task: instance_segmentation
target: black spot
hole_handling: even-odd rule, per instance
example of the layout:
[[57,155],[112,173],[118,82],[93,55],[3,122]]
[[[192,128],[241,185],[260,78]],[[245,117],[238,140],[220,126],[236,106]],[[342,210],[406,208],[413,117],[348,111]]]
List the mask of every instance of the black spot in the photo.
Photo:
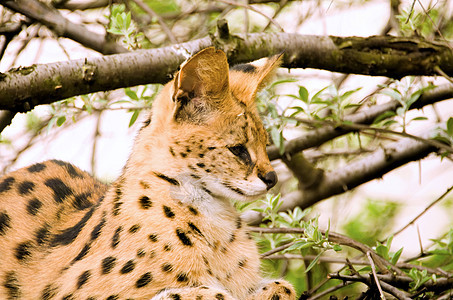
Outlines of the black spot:
[[145,256],[146,254],[146,253],[144,249],[138,249],[137,252],[137,257],[141,258]]
[[124,274],[129,273],[133,271],[135,267],[135,262],[132,260],[130,260],[126,262],[123,266],[120,271],[121,274]]
[[168,251],[167,252],[172,250],[172,247],[170,243],[168,243],[164,245],[164,251]]
[[213,150],[217,148],[215,147],[210,146],[212,147],[207,147],[208,150]]
[[152,207],[152,202],[148,196],[141,196],[139,199],[140,207],[144,209],[148,209]]
[[163,207],[164,213],[166,216],[166,217],[170,218],[174,218],[175,216],[174,212],[172,211],[170,207],[164,205]]
[[236,228],[239,229],[242,227],[242,220],[239,216],[236,220]]
[[175,157],[176,156],[174,151],[172,147],[169,147],[169,151],[172,156]]
[[10,271],[5,274],[5,278],[3,283],[3,287],[7,290],[6,294],[7,292],[8,299],[19,299],[21,296],[21,291],[20,289],[21,287],[14,271]]
[[189,280],[187,274],[183,273],[179,273],[177,276],[177,281],[180,282],[187,282]]
[[151,234],[147,237],[151,240],[149,241],[156,242],[157,242],[158,239],[157,234]]
[[231,67],[230,66],[230,70],[241,71],[239,72],[248,73],[254,73],[256,71],[256,67],[254,65],[250,64],[238,64]]
[[19,261],[23,261],[30,257],[31,255],[30,248],[32,247],[32,243],[29,241],[18,244],[18,245],[15,249],[15,256]]
[[143,189],[149,189],[150,188],[149,184],[144,181],[140,181],[140,184]]
[[187,157],[187,153],[183,152],[181,152],[180,155],[181,157],[186,158]]
[[151,121],[151,118],[146,119],[143,123],[143,126],[140,128],[142,129],[150,125]]
[[183,244],[184,245],[188,246],[192,246],[193,245],[192,242],[186,234],[187,233],[184,233],[182,229],[178,228],[176,230],[176,234],[180,240]]
[[236,237],[235,233],[232,233],[229,240],[229,243],[231,243],[235,241]]
[[0,193],[8,191],[10,189],[11,189],[12,184],[16,181],[15,180],[13,177],[7,177],[1,182],[0,183]]
[[272,300],[280,300],[280,296],[276,294],[274,294],[271,299]]
[[201,168],[204,168],[205,166],[205,164],[203,163],[197,163],[196,165]]
[[173,266],[169,263],[164,263],[166,264],[163,264],[161,268],[162,268],[162,271],[167,272],[171,272],[173,270]]
[[240,268],[243,268],[245,265],[247,261],[247,259],[244,259],[240,260],[238,264]]
[[110,295],[110,296],[105,299],[107,300],[118,300],[119,299],[119,295]]
[[49,300],[51,299],[55,296],[57,291],[56,287],[55,287],[51,285],[47,285],[44,289],[42,293],[41,299],[44,300]]
[[136,286],[137,288],[141,288],[145,286],[151,282],[152,278],[152,274],[149,272],[145,273],[136,281]]
[[130,234],[131,233],[135,233],[139,230],[141,226],[138,224],[134,224],[136,225],[132,225],[129,229]]
[[224,300],[225,298],[223,294],[219,293],[215,295],[215,298],[219,300]]
[[195,174],[190,174],[191,177],[195,179],[200,179],[201,177]]
[[74,300],[75,299],[73,295],[74,294],[69,294],[64,296],[63,296],[62,300]]
[[200,231],[198,227],[191,222],[188,222],[188,226],[199,235],[202,236],[203,236],[202,232]]
[[222,184],[229,189],[241,195],[244,195],[244,192],[238,188],[232,187],[229,183],[223,182]]
[[42,202],[36,198],[33,199],[28,201],[27,207],[26,208],[28,213],[32,215],[36,215],[41,207],[42,206]]
[[50,160],[54,163],[61,166],[66,168],[67,171],[72,178],[83,178],[83,176],[77,172],[76,168],[71,164],[70,163],[59,160],[53,159],[55,160]]
[[179,183],[176,179],[172,178],[169,177],[165,175],[160,173],[154,172],[155,175],[160,178],[168,182],[173,185],[179,185]]
[[27,195],[28,194],[32,191],[33,191],[35,184],[33,182],[27,181],[23,181],[25,182],[20,183],[18,187],[19,194],[23,195]]
[[120,233],[122,230],[122,226],[119,226],[115,231],[114,236],[113,234],[111,246],[114,250],[119,243],[120,239]]
[[279,281],[275,281],[273,282],[277,285],[280,285],[280,282]]
[[60,233],[53,236],[52,242],[52,246],[65,245],[72,243],[81,231],[93,214],[95,207],[93,207],[88,211],[78,223],[71,227],[64,230]]
[[83,193],[75,196],[74,199],[73,204],[72,202],[73,207],[79,210],[83,210],[92,206],[93,204],[87,199],[92,196],[90,192],[87,193]]
[[103,216],[100,221],[93,229],[91,233],[91,241],[93,241],[98,238],[100,234],[102,229],[104,226],[106,221],[105,216],[105,211],[103,215]]
[[77,261],[79,261],[85,257],[88,253],[91,247],[90,243],[86,243],[82,249],[78,254],[73,260],[71,263],[72,264],[76,262]]
[[11,224],[11,220],[8,214],[4,213],[5,212],[0,212],[0,236],[5,234],[8,228],[10,228]]
[[291,293],[292,293],[290,289],[286,287],[283,287],[285,293],[289,295],[291,295]]
[[46,224],[41,228],[36,231],[35,236],[37,244],[41,246],[42,245],[48,240],[50,234],[49,233],[48,225]]
[[170,294],[169,297],[170,297],[174,300],[181,300],[181,296],[178,294]]
[[104,258],[101,263],[101,266],[102,274],[107,274],[115,267],[116,263],[116,258],[111,256]]
[[45,169],[46,168],[45,164],[41,163],[37,163],[33,165],[32,165],[27,168],[28,171],[32,173],[39,172]]
[[203,159],[204,155],[203,153],[199,153],[198,155],[201,159],[202,157]]
[[119,215],[120,211],[120,208],[123,203],[121,201],[122,192],[120,184],[118,184],[115,190],[115,196],[113,201],[113,205],[112,214],[115,216]]
[[77,284],[77,288],[79,289],[87,282],[91,275],[91,273],[88,269],[87,271],[85,271],[78,277]]
[[52,189],[54,193],[54,200],[58,203],[62,203],[65,199],[67,197],[73,195],[73,193],[71,189],[59,179],[57,178],[53,178],[45,181],[45,185]]
[[198,215],[198,210],[191,206],[188,206],[189,211],[194,215]]

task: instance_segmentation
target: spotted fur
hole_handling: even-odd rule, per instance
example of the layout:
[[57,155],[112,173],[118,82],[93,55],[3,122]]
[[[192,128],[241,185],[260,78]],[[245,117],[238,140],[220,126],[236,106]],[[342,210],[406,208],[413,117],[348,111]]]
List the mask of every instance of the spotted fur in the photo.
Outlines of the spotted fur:
[[278,65],[278,57],[269,58],[264,64],[239,66],[229,71],[225,53],[208,47],[184,63],[172,82],[166,85],[153,106],[152,120],[146,122],[138,135],[133,150],[122,175],[109,187],[68,163],[56,160],[38,163],[6,175],[0,179],[0,299],[108,299],[253,300],[293,300],[296,296],[293,287],[285,281],[263,280],[259,273],[259,257],[257,249],[240,217],[228,200],[248,201],[263,194],[276,183],[276,177],[266,154],[267,137],[254,105],[255,94]]

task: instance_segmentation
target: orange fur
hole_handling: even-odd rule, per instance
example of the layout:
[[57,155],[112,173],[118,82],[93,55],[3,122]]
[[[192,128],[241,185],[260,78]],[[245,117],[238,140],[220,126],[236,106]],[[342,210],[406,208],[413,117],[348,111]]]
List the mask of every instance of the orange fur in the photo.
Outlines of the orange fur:
[[108,188],[72,165],[51,161],[22,169],[0,178],[0,299],[7,299],[193,299],[238,299],[295,300],[294,288],[285,281],[262,280],[259,270],[259,257],[256,246],[229,199],[244,201],[255,199],[275,184],[276,178],[266,153],[267,136],[253,103],[257,91],[278,66],[279,57],[270,58],[262,67],[248,67],[247,72],[229,69],[225,54],[213,48],[206,48],[184,63],[173,81],[166,85],[153,105],[152,122],[140,130],[132,152],[121,177]]

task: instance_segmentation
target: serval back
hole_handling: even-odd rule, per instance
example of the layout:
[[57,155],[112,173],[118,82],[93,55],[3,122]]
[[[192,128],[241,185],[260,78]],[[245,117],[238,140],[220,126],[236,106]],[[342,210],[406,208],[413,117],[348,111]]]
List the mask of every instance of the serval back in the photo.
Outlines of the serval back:
[[259,118],[254,102],[257,91],[263,86],[279,64],[279,56],[271,57],[262,65],[244,64],[229,68],[225,54],[213,48],[207,48],[198,53],[182,65],[174,80],[167,84],[153,104],[152,117],[141,129],[122,174],[112,185],[106,186],[71,164],[56,160],[39,163],[0,177],[0,299],[168,299],[193,300],[236,299],[293,300],[296,296],[293,287],[285,281],[264,279],[260,276],[259,255],[256,246],[230,200],[249,201],[261,196],[276,183],[277,177],[271,166],[266,153],[267,135]]

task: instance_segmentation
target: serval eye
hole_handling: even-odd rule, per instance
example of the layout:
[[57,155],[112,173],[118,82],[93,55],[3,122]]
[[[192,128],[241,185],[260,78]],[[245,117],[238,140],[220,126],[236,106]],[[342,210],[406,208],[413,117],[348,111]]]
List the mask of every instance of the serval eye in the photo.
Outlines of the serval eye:
[[237,146],[228,147],[229,150],[236,156],[244,162],[248,164],[252,163],[251,162],[251,158],[249,153],[247,149],[244,145],[235,145]]

